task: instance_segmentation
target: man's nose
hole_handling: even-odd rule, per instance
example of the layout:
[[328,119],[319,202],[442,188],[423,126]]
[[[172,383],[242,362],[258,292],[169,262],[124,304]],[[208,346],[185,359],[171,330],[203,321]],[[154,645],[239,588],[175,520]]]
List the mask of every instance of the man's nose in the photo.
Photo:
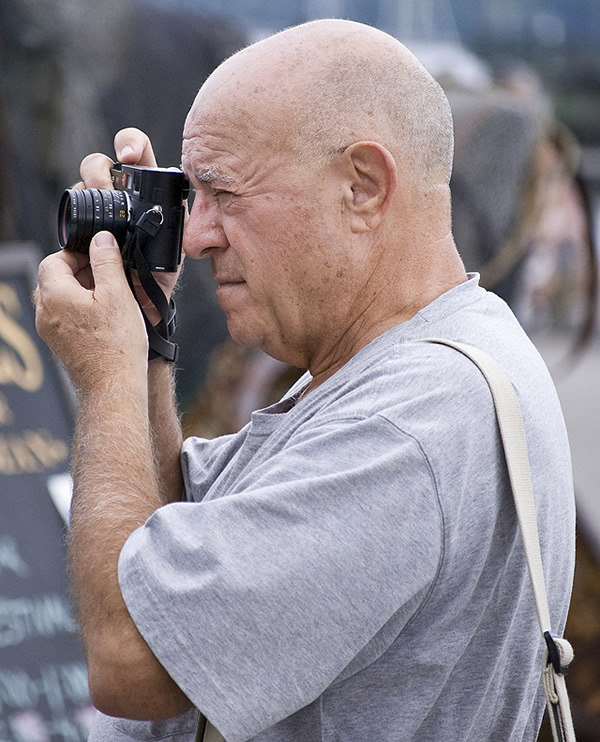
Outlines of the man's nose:
[[191,210],[185,223],[183,239],[183,249],[186,255],[192,258],[200,258],[209,257],[212,249],[225,249],[229,244],[222,224],[219,207],[217,203],[200,192],[196,192]]

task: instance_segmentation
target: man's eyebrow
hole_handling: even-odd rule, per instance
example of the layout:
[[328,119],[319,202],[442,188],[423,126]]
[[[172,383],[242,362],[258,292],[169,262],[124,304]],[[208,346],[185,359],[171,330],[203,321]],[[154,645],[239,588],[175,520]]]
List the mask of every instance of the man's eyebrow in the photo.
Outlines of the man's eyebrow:
[[202,168],[194,172],[194,176],[197,180],[199,182],[210,184],[216,181],[226,184],[230,184],[233,183],[233,179],[217,169],[213,168]]

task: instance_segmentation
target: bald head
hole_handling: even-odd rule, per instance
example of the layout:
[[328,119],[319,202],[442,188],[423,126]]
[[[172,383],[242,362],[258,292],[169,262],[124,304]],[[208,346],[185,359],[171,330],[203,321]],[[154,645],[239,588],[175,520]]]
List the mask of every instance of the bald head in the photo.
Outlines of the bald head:
[[182,163],[197,193],[185,233],[184,250],[192,257],[211,257],[230,332],[239,343],[261,346],[267,353],[301,367],[308,367],[321,380],[377,334],[407,319],[445,290],[464,280],[464,270],[451,237],[449,179],[452,150],[452,124],[448,103],[440,88],[409,51],[392,37],[365,25],[343,21],[319,21],[286,30],[237,53],[215,70],[200,90],[185,124]]
[[290,28],[242,50],[222,64],[205,83],[197,100],[222,98],[224,107],[236,100],[243,106],[249,136],[265,136],[273,147],[278,146],[295,152],[300,160],[308,163],[330,158],[352,143],[362,140],[375,141],[388,148],[407,178],[428,185],[444,184],[449,181],[453,148],[452,118],[445,94],[418,60],[398,41],[377,29],[350,21],[321,20]]

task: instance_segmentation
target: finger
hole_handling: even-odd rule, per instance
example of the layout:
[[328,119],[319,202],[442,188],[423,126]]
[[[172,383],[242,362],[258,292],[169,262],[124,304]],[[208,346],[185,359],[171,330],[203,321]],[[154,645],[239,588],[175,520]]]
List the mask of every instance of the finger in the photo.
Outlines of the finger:
[[143,166],[156,167],[157,163],[149,137],[143,132],[136,128],[130,127],[119,131],[115,136],[114,141],[115,150],[118,161],[130,164],[135,164]]
[[126,288],[129,294],[129,289],[123,267],[123,262],[117,241],[110,232],[103,231],[96,234],[91,241],[89,251],[90,262],[97,291],[103,287]]
[[56,304],[64,302],[65,295],[76,296],[84,288],[78,277],[88,264],[88,258],[84,254],[61,251],[47,256],[40,264],[38,270],[38,281],[34,296],[34,301],[36,309],[36,325],[39,333],[48,322],[52,323],[56,314],[55,310]]
[[41,261],[38,270],[38,281],[40,285],[46,284],[65,277],[74,277],[89,264],[89,259],[88,255],[81,252],[62,250],[48,256]]
[[80,167],[80,174],[86,187],[91,188],[112,189],[113,185],[111,175],[111,170],[114,166],[114,162],[108,156],[98,153],[87,155],[83,160]]

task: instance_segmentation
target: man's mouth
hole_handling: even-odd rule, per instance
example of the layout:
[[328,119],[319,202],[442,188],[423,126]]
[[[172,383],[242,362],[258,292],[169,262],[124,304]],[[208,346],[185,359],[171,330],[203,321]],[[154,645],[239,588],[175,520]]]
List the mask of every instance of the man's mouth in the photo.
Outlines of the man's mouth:
[[224,276],[215,276],[214,278],[219,288],[226,286],[240,284],[246,282],[242,279]]

